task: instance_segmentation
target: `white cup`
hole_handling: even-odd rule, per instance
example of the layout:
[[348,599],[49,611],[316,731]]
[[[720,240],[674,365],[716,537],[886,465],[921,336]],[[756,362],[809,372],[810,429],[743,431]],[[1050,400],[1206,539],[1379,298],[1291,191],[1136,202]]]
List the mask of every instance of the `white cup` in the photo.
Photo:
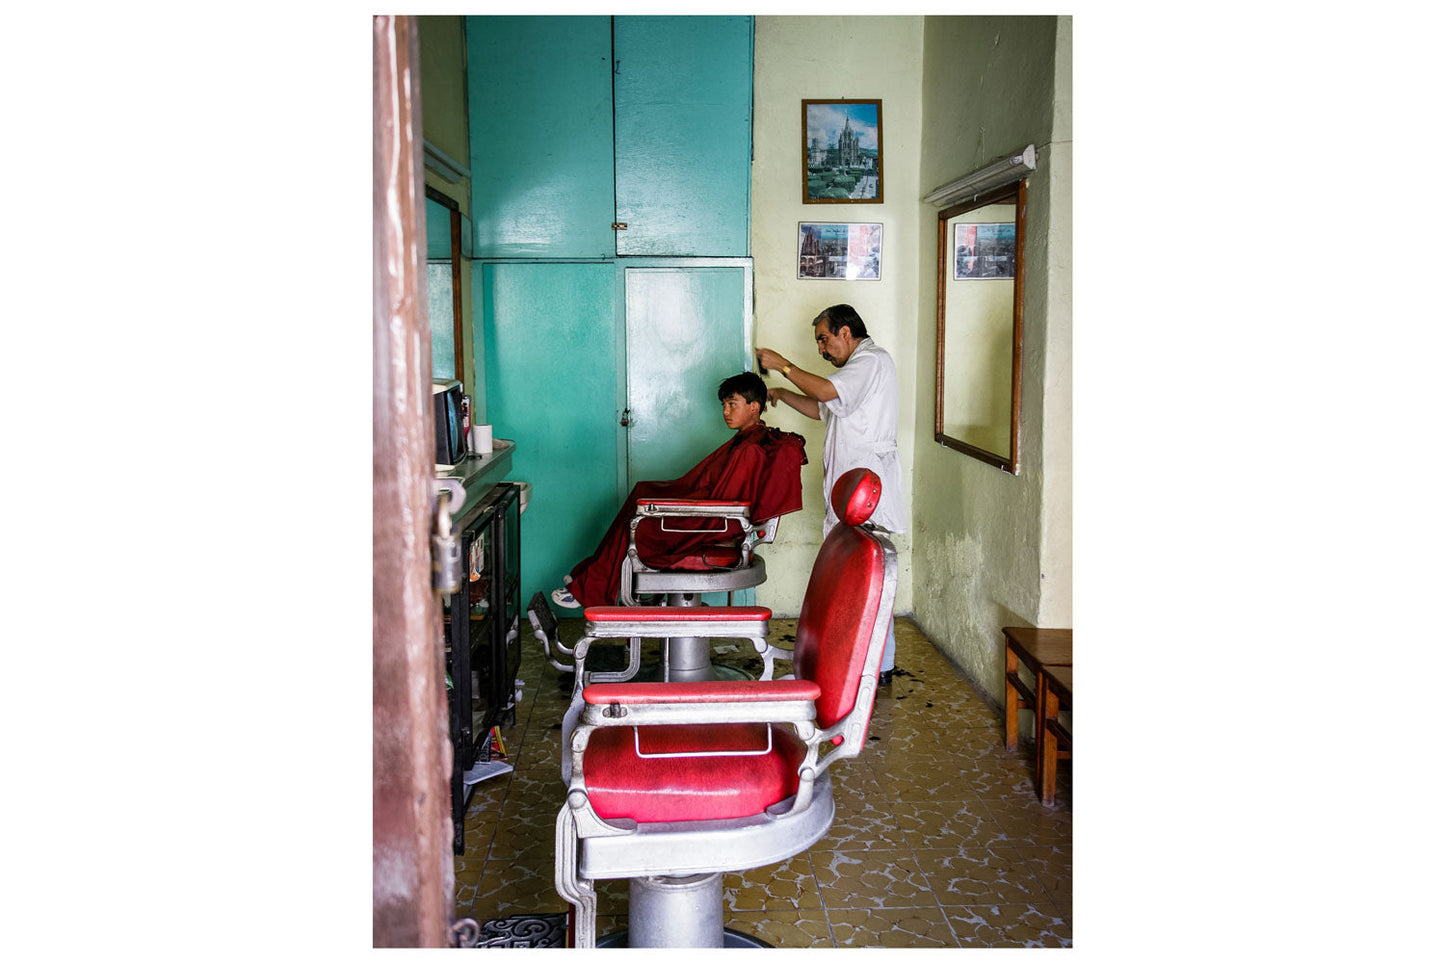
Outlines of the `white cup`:
[[475,454],[488,453],[493,450],[492,437],[492,429],[490,425],[478,425],[471,428],[469,434],[469,445],[471,452]]

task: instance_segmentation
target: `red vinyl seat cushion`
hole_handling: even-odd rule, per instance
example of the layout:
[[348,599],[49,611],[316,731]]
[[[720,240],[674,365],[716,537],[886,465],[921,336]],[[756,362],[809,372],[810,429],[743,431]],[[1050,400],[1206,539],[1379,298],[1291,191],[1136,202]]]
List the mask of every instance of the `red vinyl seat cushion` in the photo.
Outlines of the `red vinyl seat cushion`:
[[676,560],[665,568],[669,571],[685,571],[708,572],[721,569],[730,570],[738,568],[741,563],[741,549],[735,544],[719,544],[702,547],[699,552]]
[[[772,750],[764,755],[714,755],[678,758],[659,754],[682,752],[759,751],[767,745],[767,724],[744,723],[740,724],[601,728],[593,732],[584,754],[588,798],[600,818],[627,818],[643,823],[733,818],[756,814],[797,792],[799,766],[806,750],[789,726],[773,725]],[[637,731],[643,756],[638,755],[633,733]]]

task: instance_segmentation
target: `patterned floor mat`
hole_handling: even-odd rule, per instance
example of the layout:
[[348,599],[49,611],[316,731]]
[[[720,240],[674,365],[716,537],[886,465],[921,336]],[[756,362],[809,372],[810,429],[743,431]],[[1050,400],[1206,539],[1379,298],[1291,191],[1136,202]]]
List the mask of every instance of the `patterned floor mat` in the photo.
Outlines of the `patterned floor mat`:
[[567,936],[567,913],[520,915],[491,920],[481,924],[477,947],[484,948],[498,947],[507,948],[565,948]]

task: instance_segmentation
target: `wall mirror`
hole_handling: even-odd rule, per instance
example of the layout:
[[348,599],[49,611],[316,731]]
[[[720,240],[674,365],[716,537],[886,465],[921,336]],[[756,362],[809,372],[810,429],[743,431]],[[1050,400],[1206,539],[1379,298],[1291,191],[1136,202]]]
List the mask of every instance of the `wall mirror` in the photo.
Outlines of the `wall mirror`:
[[461,267],[461,217],[458,204],[455,200],[431,187],[426,187],[426,217],[427,311],[431,333],[433,378],[437,380],[462,379],[463,373],[460,357],[462,342]]
[[937,342],[935,437],[936,441],[1015,475],[1019,471],[1019,443],[1025,183],[1020,180],[941,210],[938,217]]

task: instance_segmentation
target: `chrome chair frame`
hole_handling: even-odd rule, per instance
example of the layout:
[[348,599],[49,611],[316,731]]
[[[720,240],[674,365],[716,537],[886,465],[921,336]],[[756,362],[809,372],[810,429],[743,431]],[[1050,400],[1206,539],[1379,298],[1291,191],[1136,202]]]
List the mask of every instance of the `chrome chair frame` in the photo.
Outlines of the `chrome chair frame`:
[[[897,553],[887,536],[865,524],[860,527],[883,548],[883,584],[854,703],[845,715],[826,730],[815,725],[816,682],[789,678],[736,682],[661,683],[644,686],[608,686],[625,674],[587,673],[585,659],[595,631],[629,639],[630,663],[642,637],[674,638],[695,635],[703,628],[682,608],[666,623],[644,620],[589,626],[574,651],[577,667],[571,723],[564,722],[564,765],[567,796],[556,823],[556,889],[574,908],[575,945],[582,948],[596,946],[596,879],[630,878],[629,929],[633,946],[723,946],[720,909],[720,874],[779,862],[807,849],[828,833],[835,809],[828,767],[859,754],[864,744],[897,585]],[[715,724],[754,722],[790,727],[807,750],[799,766],[797,793],[757,814],[741,818],[641,824],[628,819],[603,819],[590,803],[583,757],[592,734],[605,727]],[[726,692],[739,701],[717,701]],[[727,611],[715,608],[705,611],[715,616]],[[788,650],[775,650],[773,655],[792,655]]]

